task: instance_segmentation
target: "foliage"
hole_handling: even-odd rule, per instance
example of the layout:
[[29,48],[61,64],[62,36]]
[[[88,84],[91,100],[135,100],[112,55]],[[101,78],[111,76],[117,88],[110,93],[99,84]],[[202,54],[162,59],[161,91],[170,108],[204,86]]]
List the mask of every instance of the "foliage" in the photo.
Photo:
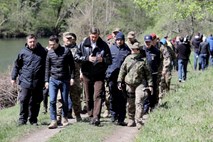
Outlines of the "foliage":
[[211,33],[213,20],[212,12],[213,0],[157,0],[159,1],[151,0],[136,0],[132,1],[120,0],[45,0],[13,0],[9,1],[5,0],[1,0],[0,5],[0,37],[22,37],[30,33],[35,33],[41,36],[49,36],[53,34],[61,35],[60,33],[68,30],[76,33],[79,39],[81,39],[88,35],[89,27],[95,26],[99,27],[102,35],[105,36],[110,33],[116,27],[120,27],[125,34],[129,32],[130,30],[137,31],[137,35],[146,34],[150,32],[160,33],[164,35],[176,36],[177,35],[185,35],[187,34],[192,35],[196,32],[203,32],[209,34]]
[[203,29],[203,25],[206,25],[203,32],[206,32],[210,30],[206,28],[210,28],[209,24],[210,22],[212,26],[212,20],[210,20],[212,16],[208,16],[212,13],[211,7],[213,6],[213,1],[207,0],[160,0],[156,1],[148,0],[134,0],[134,2],[144,9],[148,15],[155,17],[154,19],[160,19],[160,22],[162,19],[166,19],[166,22],[159,24],[155,24],[156,29],[161,30],[165,30],[165,33],[169,33],[170,35],[175,34],[175,35],[180,34],[188,34],[192,35],[197,31],[201,29]]

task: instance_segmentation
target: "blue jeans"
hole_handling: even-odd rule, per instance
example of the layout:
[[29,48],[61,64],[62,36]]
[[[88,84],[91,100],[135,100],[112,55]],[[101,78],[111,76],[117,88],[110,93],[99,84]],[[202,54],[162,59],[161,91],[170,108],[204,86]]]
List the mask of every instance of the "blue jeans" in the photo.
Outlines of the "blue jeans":
[[179,80],[186,80],[187,76],[187,68],[188,60],[178,59],[178,76]]
[[203,70],[207,67],[207,54],[200,54],[199,57],[199,61],[200,59],[199,63],[201,67],[202,71]]
[[50,76],[49,87],[50,104],[50,116],[51,120],[56,120],[56,114],[57,116],[56,109],[56,104],[58,91],[60,90],[61,94],[62,102],[63,106],[62,104],[62,115],[63,117],[67,117],[68,109],[68,96],[69,92],[70,84],[69,80],[57,80],[51,77]]
[[[209,66],[213,67],[213,56],[210,56],[209,59],[209,63],[210,61]],[[212,52],[211,55],[213,54]]]
[[[197,70],[197,65],[199,65],[198,59],[199,61],[199,57],[198,53],[194,52],[194,70]],[[199,69],[200,71],[200,66]]]

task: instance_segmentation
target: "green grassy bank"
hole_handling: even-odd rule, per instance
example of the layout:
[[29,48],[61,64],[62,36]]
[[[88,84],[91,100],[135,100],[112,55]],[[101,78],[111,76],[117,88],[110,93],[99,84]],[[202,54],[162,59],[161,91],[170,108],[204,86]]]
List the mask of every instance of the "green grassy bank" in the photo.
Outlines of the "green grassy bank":
[[[175,75],[172,80],[172,88],[177,88],[175,92],[173,89],[170,93],[165,96],[162,102],[162,105],[151,113],[145,125],[140,132],[136,139],[137,142],[204,142],[213,141],[213,89],[212,68],[204,72],[200,72],[190,71],[188,75],[188,80],[184,83],[178,83]],[[91,142],[100,142],[104,140],[104,138],[112,134],[117,127],[106,121],[102,119],[103,127],[96,127],[92,126],[87,123],[76,123],[67,127],[48,141],[55,142],[61,142],[59,141],[68,142],[72,141]],[[7,142],[16,141],[23,136],[43,128],[48,126],[44,124],[49,123],[49,115],[39,114],[39,126],[37,127],[29,125],[18,127],[17,122],[19,108],[17,105],[14,107],[8,108],[0,111],[0,142]]]
[[200,72],[190,71],[188,80],[184,83],[178,83],[177,79],[173,79],[173,83],[179,86],[175,93],[174,91],[165,96],[163,100],[162,105],[151,114],[150,113],[149,119],[140,133],[137,137],[137,142],[204,142],[208,142],[213,141],[213,80],[212,67],[208,71],[204,72]]

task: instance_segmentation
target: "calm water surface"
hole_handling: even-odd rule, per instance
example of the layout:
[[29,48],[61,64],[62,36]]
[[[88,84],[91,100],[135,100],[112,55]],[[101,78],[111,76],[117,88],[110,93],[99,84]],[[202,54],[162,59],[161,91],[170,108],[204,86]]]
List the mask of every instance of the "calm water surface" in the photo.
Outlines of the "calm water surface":
[[[15,59],[16,59],[19,52],[24,46],[26,42],[25,38],[23,39],[0,39],[0,72],[3,73],[7,71],[9,66],[12,66]],[[48,39],[42,38],[43,39],[38,39],[38,43],[39,41],[42,45],[42,46],[46,47],[48,43]]]

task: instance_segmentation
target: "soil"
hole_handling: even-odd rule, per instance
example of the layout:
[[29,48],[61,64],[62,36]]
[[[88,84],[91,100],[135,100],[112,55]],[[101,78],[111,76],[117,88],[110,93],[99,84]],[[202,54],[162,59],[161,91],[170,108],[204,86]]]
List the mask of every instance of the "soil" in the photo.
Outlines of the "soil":
[[[111,135],[105,138],[106,139],[102,142],[133,142],[139,131],[138,130],[136,127],[118,126],[113,133],[113,135]],[[20,142],[45,142],[49,140],[49,138],[53,137],[54,135],[58,133],[65,128],[61,127],[60,127],[56,129],[49,129],[46,127],[47,128],[42,128],[31,134],[27,135],[19,140],[17,141]],[[69,119],[69,123],[75,123],[75,119]]]

